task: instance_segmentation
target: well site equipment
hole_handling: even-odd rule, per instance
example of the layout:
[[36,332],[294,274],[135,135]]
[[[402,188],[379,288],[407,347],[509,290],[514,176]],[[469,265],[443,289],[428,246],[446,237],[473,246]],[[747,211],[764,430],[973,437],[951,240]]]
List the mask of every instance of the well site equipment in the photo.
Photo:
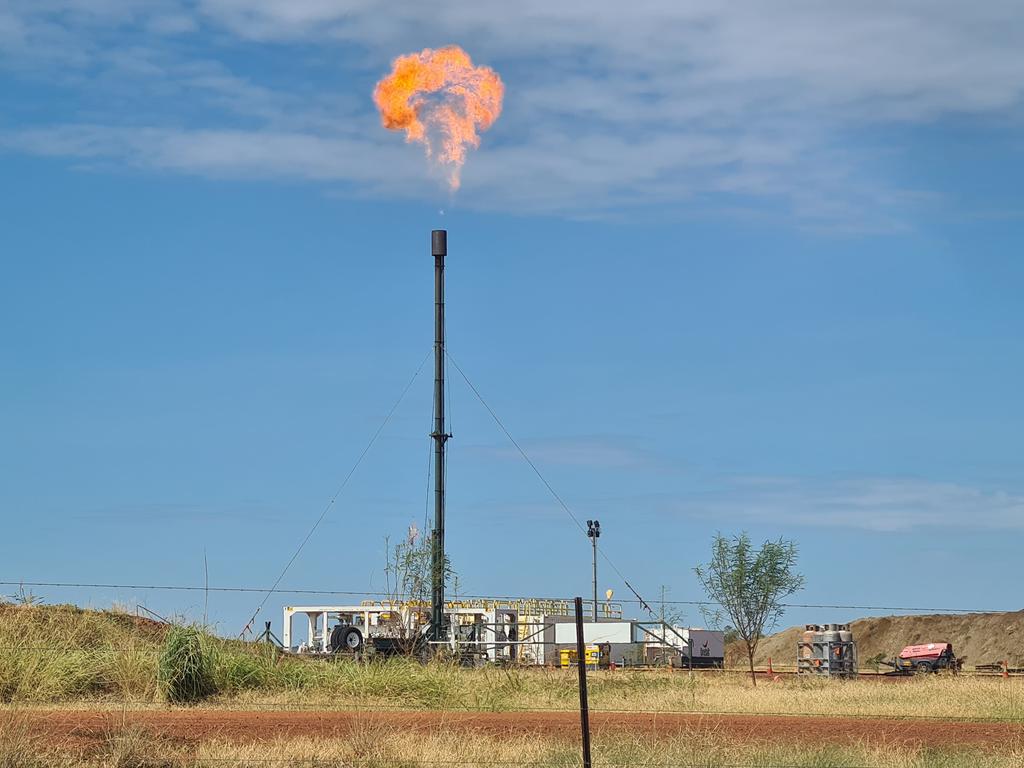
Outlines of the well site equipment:
[[[418,653],[432,646],[445,645],[462,657],[478,656],[480,661],[503,662],[515,661],[519,657],[520,625],[518,611],[511,607],[462,606],[449,604],[442,607],[446,638],[440,641],[431,641],[432,606],[425,603],[367,603],[356,605],[289,606],[284,609],[282,641],[285,650],[296,653],[327,656],[342,653],[362,654],[368,652],[385,655]],[[306,638],[296,644],[292,619],[299,614],[306,616]]]
[[965,660],[956,658],[951,642],[934,642],[923,644],[905,646],[892,664],[896,672],[907,674],[924,674],[936,672],[942,669],[958,671]]
[[832,624],[818,625],[810,624],[805,626],[805,630],[797,644],[797,673],[833,677],[855,677],[858,672],[856,645],[848,624]]
[[[318,655],[365,652],[423,654],[446,646],[459,656],[484,661],[560,665],[564,648],[576,646],[571,630],[578,614],[583,621],[586,644],[607,646],[608,656],[623,664],[670,664],[684,666],[721,666],[723,654],[723,637],[702,637],[696,647],[689,630],[658,622],[623,621],[621,605],[611,604],[611,591],[602,607],[597,600],[597,539],[600,535],[600,521],[587,520],[593,551],[593,601],[579,612],[565,600],[503,600],[447,601],[445,593],[446,455],[447,444],[445,382],[446,363],[445,290],[446,229],[431,231],[431,252],[434,262],[434,366],[433,412],[434,521],[431,533],[430,602],[416,601],[363,602],[357,605],[286,606],[281,643],[287,651]],[[306,638],[295,644],[291,624],[297,613],[306,616]]]
[[[525,665],[565,666],[575,648],[575,618],[569,601],[528,599],[446,601],[443,610],[447,635],[441,642],[429,639],[432,606],[422,601],[366,601],[357,605],[317,605],[284,607],[282,643],[287,652],[318,656],[415,653],[432,644],[447,648],[454,656],[477,663],[515,663]],[[601,617],[595,622],[584,612],[583,635],[587,648],[605,647],[605,658],[619,666],[721,667],[723,661],[724,637],[722,632],[676,627],[660,622],[646,622],[624,619],[620,604],[604,603]],[[295,633],[294,621],[297,616],[305,617],[305,632]]]

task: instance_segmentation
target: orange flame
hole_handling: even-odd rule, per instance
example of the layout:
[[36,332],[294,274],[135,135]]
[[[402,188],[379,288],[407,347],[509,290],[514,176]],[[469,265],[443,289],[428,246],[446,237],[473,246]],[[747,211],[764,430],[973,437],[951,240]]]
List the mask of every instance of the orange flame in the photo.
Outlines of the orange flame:
[[474,66],[468,54],[457,46],[448,46],[437,50],[427,48],[420,52],[401,56],[394,60],[391,73],[377,83],[373,96],[380,113],[383,126],[390,130],[405,131],[407,142],[417,141],[424,144],[427,156],[448,169],[448,184],[453,191],[460,187],[460,173],[468,147],[478,148],[480,141],[479,132],[487,130],[500,115],[505,86],[496,72],[487,66]]

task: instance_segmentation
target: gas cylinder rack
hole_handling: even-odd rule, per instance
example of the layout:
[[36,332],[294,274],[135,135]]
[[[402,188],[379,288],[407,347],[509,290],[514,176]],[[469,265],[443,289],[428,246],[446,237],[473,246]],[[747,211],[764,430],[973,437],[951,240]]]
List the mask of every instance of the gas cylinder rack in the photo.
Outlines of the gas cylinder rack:
[[856,644],[848,624],[830,624],[820,625],[808,624],[797,643],[797,673],[833,677],[855,677],[858,672]]

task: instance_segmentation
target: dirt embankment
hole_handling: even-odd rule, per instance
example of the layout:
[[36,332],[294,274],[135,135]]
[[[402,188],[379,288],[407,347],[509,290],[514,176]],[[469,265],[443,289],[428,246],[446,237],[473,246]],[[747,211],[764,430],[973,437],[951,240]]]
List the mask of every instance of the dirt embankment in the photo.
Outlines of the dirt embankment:
[[[862,664],[879,654],[891,659],[906,645],[932,642],[951,642],[958,656],[965,657],[967,667],[1007,660],[1011,666],[1024,666],[1024,611],[997,614],[946,614],[863,618],[850,622]],[[764,639],[760,642],[755,662],[763,666],[771,656],[774,665],[795,665],[797,641],[803,630],[801,626],[790,628]],[[726,653],[734,663],[740,663],[746,656],[741,644],[731,644]]]

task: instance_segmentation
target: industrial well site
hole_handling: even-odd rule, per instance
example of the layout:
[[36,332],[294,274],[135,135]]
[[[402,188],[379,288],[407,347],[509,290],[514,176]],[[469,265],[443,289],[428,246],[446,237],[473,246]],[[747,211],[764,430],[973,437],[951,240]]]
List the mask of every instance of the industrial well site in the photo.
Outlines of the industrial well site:
[[[650,605],[620,572],[629,598],[598,594],[599,520],[580,525],[592,548],[592,592],[587,599],[451,595],[453,574],[445,548],[447,480],[445,265],[448,232],[434,229],[429,240],[434,266],[432,526],[422,541],[414,530],[387,555],[388,592],[344,604],[324,601],[282,607],[280,623],[256,620],[332,505],[315,521],[271,589],[222,591],[262,596],[260,606],[237,639],[191,621],[167,619],[141,604],[104,611],[48,603],[36,591],[86,585],[22,582],[0,610],[0,693],[4,718],[0,749],[2,765],[204,766],[209,765],[563,765],[837,766],[1017,765],[1024,759],[1024,658],[1016,638],[1024,631],[1024,612],[887,615],[839,624],[810,624],[766,635],[784,612],[834,609],[782,602],[803,587],[804,577],[791,574],[798,548],[781,540],[755,548],[746,535],[715,538],[713,560],[695,571],[709,592],[699,609],[726,629],[685,626],[672,619],[678,601]],[[482,403],[575,524],[579,521],[482,398]],[[209,594],[222,588],[166,587]]]
[[1019,591],[1024,535],[1024,310],[1023,13],[1012,3],[611,2],[431,3],[328,0],[0,0],[0,511],[0,768],[1019,768],[1024,765],[1024,610]]

